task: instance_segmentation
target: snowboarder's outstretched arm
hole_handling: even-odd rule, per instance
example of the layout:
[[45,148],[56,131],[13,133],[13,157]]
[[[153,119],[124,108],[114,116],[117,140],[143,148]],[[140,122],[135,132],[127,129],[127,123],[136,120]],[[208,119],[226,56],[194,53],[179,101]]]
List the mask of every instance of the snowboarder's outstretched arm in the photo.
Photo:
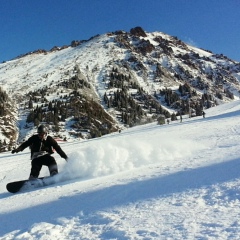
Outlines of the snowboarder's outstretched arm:
[[24,150],[24,149],[28,147],[32,144],[33,140],[33,136],[31,137],[26,141],[19,146],[18,148],[12,150],[12,154],[17,153]]

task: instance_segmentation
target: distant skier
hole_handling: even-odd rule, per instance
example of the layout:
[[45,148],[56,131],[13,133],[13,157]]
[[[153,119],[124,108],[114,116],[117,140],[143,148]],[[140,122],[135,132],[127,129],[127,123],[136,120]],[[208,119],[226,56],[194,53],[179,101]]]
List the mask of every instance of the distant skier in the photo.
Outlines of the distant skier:
[[24,150],[25,148],[30,147],[31,149],[31,158],[32,160],[31,165],[32,165],[30,174],[29,179],[39,178],[38,177],[41,169],[43,165],[44,165],[48,166],[51,177],[52,176],[58,173],[58,169],[56,161],[53,156],[50,155],[53,154],[53,149],[55,149],[58,154],[67,161],[67,157],[68,158],[66,154],[61,148],[58,144],[51,136],[47,136],[47,129],[44,125],[40,125],[37,130],[38,134],[32,135],[28,140],[23,143],[17,148],[13,150],[12,149],[12,153],[17,153]]
[[205,118],[205,113],[206,112],[202,111],[203,118]]

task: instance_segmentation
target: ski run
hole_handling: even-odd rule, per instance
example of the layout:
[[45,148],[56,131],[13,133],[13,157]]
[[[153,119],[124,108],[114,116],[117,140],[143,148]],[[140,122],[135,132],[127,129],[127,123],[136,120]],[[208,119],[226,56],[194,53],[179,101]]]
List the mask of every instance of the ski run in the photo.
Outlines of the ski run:
[[[57,178],[57,183],[53,185],[12,194],[6,191],[6,184],[11,181],[24,179],[28,177],[31,163],[29,149],[13,156],[10,152],[0,153],[0,223],[0,240],[18,239],[39,240],[60,239],[118,239],[122,240],[129,239],[133,240],[138,239],[190,239],[240,239],[240,102],[236,101],[206,110],[206,118],[199,117],[191,118],[184,116],[183,122],[177,121],[164,125],[151,124],[132,128],[96,139],[86,141],[61,143],[61,146],[70,158],[67,163],[55,153],[54,155],[58,163],[60,172]],[[41,176],[49,175],[46,167],[41,170]]]

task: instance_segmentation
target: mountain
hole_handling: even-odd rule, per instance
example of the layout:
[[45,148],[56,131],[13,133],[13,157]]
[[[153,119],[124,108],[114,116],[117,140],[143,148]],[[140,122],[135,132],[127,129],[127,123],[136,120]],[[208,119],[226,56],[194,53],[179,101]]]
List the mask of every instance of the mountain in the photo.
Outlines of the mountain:
[[[11,240],[22,239],[27,240],[68,239],[105,240],[103,239],[131,240],[200,239],[224,240],[240,239],[240,166],[239,162],[240,136],[240,101],[235,101],[207,109],[205,119],[200,116],[193,118],[183,115],[183,122],[175,121],[170,124],[160,125],[153,123],[127,129],[120,133],[112,133],[99,138],[76,142],[61,142],[61,146],[69,156],[69,161],[65,162],[58,154],[54,153],[60,172],[56,177],[69,177],[68,181],[60,182],[50,186],[21,192],[17,194],[11,194],[6,191],[6,184],[11,181],[23,179],[29,176],[31,164],[29,148],[16,155],[6,152],[0,154],[0,197],[1,201],[0,214],[0,240]],[[48,168],[43,166],[40,176],[49,175]]]
[[[98,137],[130,127],[155,121],[163,124],[166,119],[177,120],[180,115],[201,116],[202,110],[221,104],[239,99],[240,63],[232,60],[221,54],[217,54],[188,45],[177,38],[161,32],[148,33],[140,27],[134,27],[129,32],[119,31],[94,36],[88,40],[73,40],[69,46],[54,47],[49,51],[40,49],[20,56],[10,61],[0,64],[0,83],[2,87],[2,92],[8,97],[1,100],[1,131],[0,142],[2,150],[6,150],[6,146],[13,147],[17,141],[21,141],[34,132],[37,125],[42,122],[49,124],[49,130],[55,138],[71,141]],[[6,129],[11,129],[10,133],[6,134]],[[7,109],[11,109],[10,113]]]

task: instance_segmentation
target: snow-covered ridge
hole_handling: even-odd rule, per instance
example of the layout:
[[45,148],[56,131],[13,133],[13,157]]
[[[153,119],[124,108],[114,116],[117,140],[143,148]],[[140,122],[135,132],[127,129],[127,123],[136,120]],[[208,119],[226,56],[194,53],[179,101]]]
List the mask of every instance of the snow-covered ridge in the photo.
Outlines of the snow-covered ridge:
[[[104,34],[83,43],[76,47],[69,47],[60,51],[56,51],[44,53],[36,53],[4,63],[0,64],[0,83],[9,89],[9,91],[17,92],[22,88],[26,87],[26,90],[21,92],[21,94],[27,93],[30,90],[35,90],[59,80],[63,80],[67,71],[72,71],[75,64],[79,65],[81,70],[86,75],[86,66],[90,71],[96,68],[103,69],[111,61],[124,59],[130,54],[123,49],[118,47],[114,42],[114,35]],[[187,45],[188,50],[185,50],[176,46],[175,47],[179,53],[186,54],[190,52],[199,54],[202,57],[209,57],[213,55],[212,53]],[[143,39],[149,40],[156,46],[160,43],[154,40],[154,39],[160,36],[162,38],[172,42],[173,46],[173,37],[163,33],[157,32],[152,33],[147,33],[148,37],[140,37]],[[176,60],[174,56],[168,56],[169,61],[168,65]],[[226,59],[225,62],[226,66],[230,67],[232,63],[230,59]],[[212,63],[213,68],[217,67],[216,63]],[[102,76],[96,76],[96,80],[101,77]],[[146,55],[146,59],[151,57]]]

